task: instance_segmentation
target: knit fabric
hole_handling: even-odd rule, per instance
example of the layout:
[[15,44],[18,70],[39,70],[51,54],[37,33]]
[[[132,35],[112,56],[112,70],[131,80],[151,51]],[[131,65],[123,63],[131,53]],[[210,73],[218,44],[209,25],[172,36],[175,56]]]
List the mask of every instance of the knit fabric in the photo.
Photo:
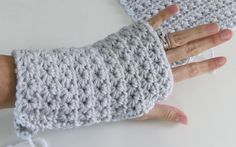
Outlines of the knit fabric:
[[[142,20],[146,20],[150,18],[161,10],[170,5],[176,3],[180,4],[180,12],[176,15],[172,17],[161,25],[161,27],[157,30],[165,33],[168,32],[174,32],[176,31],[194,27],[203,24],[214,22],[219,24],[223,28],[235,28],[236,24],[236,0],[120,0],[120,2],[126,10],[127,14],[131,16],[134,21]],[[212,50],[208,50],[208,51],[197,56],[186,59],[175,63],[173,66],[176,66],[184,64],[190,61],[193,61],[204,56],[207,58],[212,57],[210,56],[214,54]]]
[[173,87],[173,78],[169,64],[159,38],[155,31],[146,21],[137,21],[137,22],[125,27],[101,40],[93,44],[79,48],[60,48],[48,50],[41,50],[37,49],[31,50],[27,49],[13,50],[12,54],[15,60],[16,66],[17,81],[16,90],[16,100],[14,112],[15,118],[15,128],[19,137],[27,139],[38,132],[46,129],[61,128],[71,128],[77,126],[81,126],[90,125],[101,122],[117,121],[126,119],[130,119],[139,117],[150,111],[158,101],[162,100],[168,96],[171,92]]

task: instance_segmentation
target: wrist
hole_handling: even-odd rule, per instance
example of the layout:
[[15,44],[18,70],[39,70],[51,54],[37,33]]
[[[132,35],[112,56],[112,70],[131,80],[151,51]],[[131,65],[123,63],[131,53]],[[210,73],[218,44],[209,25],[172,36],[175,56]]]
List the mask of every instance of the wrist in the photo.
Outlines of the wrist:
[[16,80],[15,67],[14,58],[11,56],[4,55],[0,55],[0,108],[6,108],[13,107],[15,102]]

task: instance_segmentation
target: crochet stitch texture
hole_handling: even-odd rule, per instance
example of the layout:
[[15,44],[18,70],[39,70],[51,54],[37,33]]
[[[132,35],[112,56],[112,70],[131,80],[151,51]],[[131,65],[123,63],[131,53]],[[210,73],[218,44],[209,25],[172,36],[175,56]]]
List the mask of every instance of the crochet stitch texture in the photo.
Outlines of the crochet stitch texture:
[[[203,24],[214,22],[219,24],[223,28],[236,28],[236,0],[120,0],[120,2],[126,11],[129,16],[135,21],[142,20],[146,20],[150,18],[161,10],[172,4],[176,3],[180,5],[180,13],[179,13],[172,17],[161,25],[157,32],[161,31],[165,33],[168,32],[176,32],[176,31],[194,27]],[[190,60],[195,60],[193,59],[198,57],[196,56],[175,63],[173,66],[181,65],[186,63]],[[204,53],[199,55],[200,58]]]
[[116,121],[127,119],[135,118],[143,115],[153,108],[156,102],[164,99],[171,93],[173,86],[173,78],[170,66],[166,57],[165,52],[155,31],[146,21],[137,21],[137,22],[125,27],[101,40],[91,45],[79,48],[60,48],[49,50],[30,50],[26,49],[11,51],[16,63],[17,84],[16,89],[16,102],[14,111],[15,119],[15,128],[18,135],[22,138],[27,138],[37,133],[46,129],[61,128],[71,128],[77,126],[90,125],[101,122]]

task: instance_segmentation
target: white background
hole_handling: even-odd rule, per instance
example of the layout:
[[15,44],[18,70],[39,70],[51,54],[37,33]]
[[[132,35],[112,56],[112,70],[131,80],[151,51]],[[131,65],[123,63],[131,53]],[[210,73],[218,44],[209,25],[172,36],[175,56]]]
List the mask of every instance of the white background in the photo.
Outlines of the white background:
[[[224,55],[228,57],[228,62],[226,66],[219,70],[214,75],[209,74],[180,83],[176,84],[174,90],[173,94],[166,103],[172,104],[181,108],[188,114],[189,122],[187,126],[157,121],[146,122],[140,123],[132,121],[95,125],[95,126],[63,130],[47,131],[39,135],[47,140],[51,147],[111,147],[150,147],[154,146],[163,147],[236,147],[236,119],[235,115],[236,109],[236,90],[235,86],[236,78],[236,60],[235,56],[236,36],[231,41],[216,48],[217,55]],[[53,48],[60,47],[81,46],[92,43],[99,39],[103,38],[109,34],[116,31],[123,26],[131,23],[131,21],[120,6],[116,0],[17,0],[0,0],[0,54],[10,54],[12,49],[29,48]],[[12,110],[0,110],[0,146],[17,141],[19,141],[15,134],[13,126],[13,115]]]

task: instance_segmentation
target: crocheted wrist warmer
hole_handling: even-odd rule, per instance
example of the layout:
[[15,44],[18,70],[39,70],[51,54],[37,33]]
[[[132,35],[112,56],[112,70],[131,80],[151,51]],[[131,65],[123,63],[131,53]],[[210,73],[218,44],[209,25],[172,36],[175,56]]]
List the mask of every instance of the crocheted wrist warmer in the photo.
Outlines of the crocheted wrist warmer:
[[164,99],[171,93],[173,85],[173,79],[170,67],[166,57],[165,52],[156,33],[148,23],[143,21],[139,21],[135,23],[125,27],[103,39],[89,46],[78,48],[61,48],[49,50],[13,50],[12,54],[15,60],[16,66],[17,81],[16,90],[16,101],[14,113],[15,117],[15,128],[19,137],[26,138],[44,129],[63,128],[71,128],[77,126],[89,125],[101,122],[115,121],[140,117],[146,113],[159,101]]

